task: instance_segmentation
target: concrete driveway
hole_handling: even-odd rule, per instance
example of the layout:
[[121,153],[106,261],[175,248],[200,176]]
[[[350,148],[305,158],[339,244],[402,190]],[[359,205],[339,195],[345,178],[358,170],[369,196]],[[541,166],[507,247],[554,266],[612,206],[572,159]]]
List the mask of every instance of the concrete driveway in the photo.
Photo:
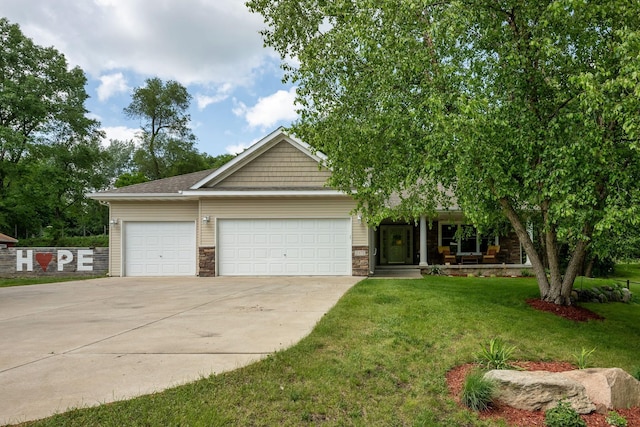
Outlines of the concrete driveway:
[[248,364],[298,341],[309,333],[317,322],[360,277],[201,278],[110,278],[0,289],[0,424],[14,423],[41,418],[76,407],[90,406],[154,392]]

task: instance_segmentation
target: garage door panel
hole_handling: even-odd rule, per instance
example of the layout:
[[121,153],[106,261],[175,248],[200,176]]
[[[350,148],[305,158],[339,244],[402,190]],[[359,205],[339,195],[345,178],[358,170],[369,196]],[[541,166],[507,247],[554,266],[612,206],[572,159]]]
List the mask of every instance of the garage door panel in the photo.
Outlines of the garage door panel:
[[195,275],[196,268],[195,222],[126,222],[124,237],[124,270],[126,276],[159,276],[182,275]]
[[350,219],[308,219],[242,220],[220,219],[218,223],[218,274],[223,275],[351,275]]

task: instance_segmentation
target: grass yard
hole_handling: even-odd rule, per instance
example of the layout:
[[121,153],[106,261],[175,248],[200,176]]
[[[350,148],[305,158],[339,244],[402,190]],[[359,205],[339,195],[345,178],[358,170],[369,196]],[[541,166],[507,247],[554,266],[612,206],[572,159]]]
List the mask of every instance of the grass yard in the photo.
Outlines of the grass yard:
[[7,287],[41,284],[61,282],[69,281],[84,280],[93,279],[95,278],[106,277],[104,276],[62,277],[48,276],[47,277],[25,278],[0,278],[0,288]]
[[[92,408],[72,411],[30,424],[41,426],[132,426],[188,425],[193,426],[287,426],[313,425],[334,426],[492,426],[505,424],[478,419],[474,413],[459,408],[448,395],[444,374],[456,365],[475,360],[474,356],[491,338],[499,337],[516,348],[514,359],[575,361],[574,356],[583,349],[597,348],[591,359],[591,366],[622,368],[633,374],[640,368],[640,304],[583,304],[588,308],[606,317],[605,321],[576,323],[530,308],[524,300],[539,297],[536,281],[530,278],[460,278],[431,276],[414,280],[365,280],[354,287],[320,322],[310,335],[295,346],[252,365],[152,395]],[[640,284],[632,284],[632,292],[640,294]]]

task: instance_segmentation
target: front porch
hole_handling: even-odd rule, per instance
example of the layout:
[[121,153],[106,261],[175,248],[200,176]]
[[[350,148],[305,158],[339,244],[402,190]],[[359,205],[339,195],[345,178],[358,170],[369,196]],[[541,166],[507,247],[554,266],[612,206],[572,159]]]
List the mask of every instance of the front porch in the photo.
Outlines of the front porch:
[[425,267],[415,265],[377,266],[371,278],[419,278],[425,275],[466,276],[483,277],[518,277],[523,276],[525,271],[531,271],[531,265],[521,264],[489,264],[467,265],[441,265],[436,264]]
[[424,274],[431,274],[489,276],[521,276],[523,272],[531,268],[517,237],[513,232],[503,236],[482,236],[470,225],[465,223],[464,219],[460,213],[447,213],[429,222],[425,216],[413,222],[385,220],[378,227],[370,229],[370,238],[369,257],[370,275],[379,277],[383,276],[390,277],[412,271]]

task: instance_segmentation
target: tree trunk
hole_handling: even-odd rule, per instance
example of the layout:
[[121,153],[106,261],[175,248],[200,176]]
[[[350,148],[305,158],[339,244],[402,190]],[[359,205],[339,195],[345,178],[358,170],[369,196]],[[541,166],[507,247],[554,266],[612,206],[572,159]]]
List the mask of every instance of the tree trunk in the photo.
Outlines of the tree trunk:
[[594,256],[590,258],[585,268],[584,272],[584,276],[587,277],[593,277],[593,269],[598,257],[596,256],[598,255],[594,255]]
[[561,305],[569,305],[571,302],[562,295],[562,277],[558,252],[557,235],[555,229],[552,225],[548,225],[545,233],[545,242],[546,252],[549,264],[550,280],[550,287],[548,293],[540,295],[544,301],[546,301]]
[[546,274],[544,266],[525,226],[514,209],[506,198],[499,199],[503,212],[510,222],[514,229],[532,265],[538,284],[541,295],[546,295],[549,291],[550,286]]

